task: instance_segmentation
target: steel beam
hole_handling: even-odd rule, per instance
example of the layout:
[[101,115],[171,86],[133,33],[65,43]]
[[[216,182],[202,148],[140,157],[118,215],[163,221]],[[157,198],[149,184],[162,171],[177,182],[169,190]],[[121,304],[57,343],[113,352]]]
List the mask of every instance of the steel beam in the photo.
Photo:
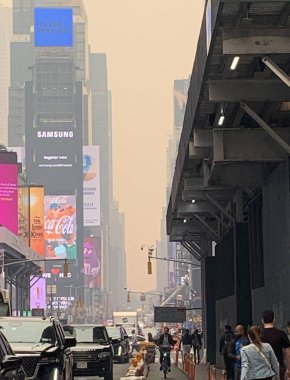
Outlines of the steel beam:
[[277,64],[268,57],[263,57],[262,61],[269,69],[289,87],[290,87],[290,78]]
[[185,202],[179,203],[177,210],[177,217],[180,218],[184,217],[189,216],[193,213],[195,213],[200,214],[200,213],[204,214],[208,213],[213,212],[215,211],[214,207],[212,207],[211,203],[206,201],[200,201],[193,203]]
[[212,196],[215,200],[227,201],[231,199],[235,191],[231,188],[224,187],[213,187],[197,186],[195,187],[194,187],[190,190],[183,190],[182,194],[182,198],[184,201],[201,200],[205,200],[205,194],[207,193]]
[[290,38],[290,32],[289,28],[264,29],[264,28],[259,29],[239,28],[223,28],[223,54],[234,55],[242,55],[249,54],[253,55],[274,54],[289,54]]
[[222,207],[219,203],[208,194],[205,194],[205,196],[219,211],[226,217],[231,221],[234,222],[235,219]]
[[290,89],[283,83],[279,80],[275,79],[232,79],[226,80],[209,80],[209,101],[218,102],[230,102],[251,101],[290,101]]
[[[213,162],[232,162],[236,161],[259,162],[278,162],[287,159],[288,155],[285,149],[290,143],[290,128],[272,129],[268,126],[263,130],[258,128],[254,129],[215,129],[213,132],[214,141],[213,148]],[[254,116],[256,121],[258,122],[258,115],[247,106],[243,106],[244,110]],[[278,144],[273,144],[273,137]],[[259,117],[259,124],[262,119]],[[266,124],[264,121],[262,125]]]
[[275,141],[281,146],[288,155],[290,155],[290,145],[273,130],[260,116],[255,113],[255,111],[250,108],[247,104],[243,103],[241,103],[241,108],[259,124],[268,134]]

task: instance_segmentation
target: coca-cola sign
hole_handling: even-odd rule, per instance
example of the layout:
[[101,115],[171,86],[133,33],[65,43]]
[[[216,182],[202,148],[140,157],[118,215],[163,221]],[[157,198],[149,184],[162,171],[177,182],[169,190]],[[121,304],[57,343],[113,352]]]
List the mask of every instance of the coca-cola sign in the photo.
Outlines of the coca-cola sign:
[[62,195],[60,196],[45,196],[45,219],[44,226],[45,248],[45,253],[46,257],[55,258],[77,259],[76,228],[76,196],[70,196]]

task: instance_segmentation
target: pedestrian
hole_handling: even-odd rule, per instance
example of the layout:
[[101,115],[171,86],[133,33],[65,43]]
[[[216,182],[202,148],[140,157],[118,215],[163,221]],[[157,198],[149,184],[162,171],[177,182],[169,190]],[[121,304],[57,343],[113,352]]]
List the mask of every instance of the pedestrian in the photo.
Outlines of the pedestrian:
[[240,351],[243,347],[248,345],[249,341],[246,335],[245,336],[245,331],[244,326],[239,324],[235,326],[234,333],[235,337],[234,338],[231,342],[229,346],[228,355],[228,357],[234,361],[234,380],[240,380],[241,372],[241,360]]
[[132,345],[131,343],[132,351],[132,355],[134,351],[135,349],[138,353],[140,348],[140,347],[137,334],[136,335],[134,328],[131,332],[132,336]]
[[275,376],[275,380],[279,380],[279,364],[277,360],[276,356],[270,344],[261,342],[260,333],[260,329],[256,326],[251,326],[248,331],[248,337],[251,343],[241,349],[241,361],[242,365],[241,372],[241,380],[271,380],[273,376]]
[[183,334],[179,343],[179,349],[180,351],[182,345],[182,351],[183,359],[184,361],[185,357],[189,355],[192,347],[192,337],[191,337],[189,329],[185,329],[185,333]]
[[153,342],[154,344],[154,341],[153,336],[151,332],[148,332],[148,342]]
[[[160,354],[160,370],[163,370],[162,365],[163,356],[162,353],[162,348],[168,349],[174,346],[175,344],[175,342],[171,334],[169,334],[169,328],[166,326],[165,325],[163,332],[163,334],[161,334],[158,341],[158,345],[161,349]],[[171,372],[171,364],[170,355],[168,355],[168,372]]]
[[287,334],[289,335],[287,335],[290,342],[290,319],[287,323]]
[[234,360],[231,358],[229,358],[228,353],[230,345],[234,338],[234,333],[230,325],[225,325],[224,328],[224,333],[220,339],[219,350],[221,356],[222,354],[224,361],[224,366],[226,371],[227,377],[228,380],[233,380],[234,378]]
[[198,331],[198,329],[195,329],[193,334],[192,335],[192,343],[194,356],[194,360],[195,364],[197,361],[199,365],[200,362],[200,350],[202,347],[202,341],[201,336]]
[[[263,328],[261,332],[261,340],[265,343],[269,343],[272,347],[278,360],[280,373],[280,380],[284,380],[287,371],[287,377],[290,378],[290,343],[286,333],[282,330],[278,329],[274,327],[275,321],[274,314],[273,310],[267,310],[262,313]],[[287,364],[287,370],[286,372],[285,360]]]

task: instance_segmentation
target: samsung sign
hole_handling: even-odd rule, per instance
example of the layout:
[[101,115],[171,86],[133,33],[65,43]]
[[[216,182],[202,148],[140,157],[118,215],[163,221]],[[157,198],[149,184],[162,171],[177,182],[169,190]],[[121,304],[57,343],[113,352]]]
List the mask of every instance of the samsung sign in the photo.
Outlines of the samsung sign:
[[73,47],[73,12],[72,8],[35,8],[34,13],[34,24],[35,46],[38,47]]

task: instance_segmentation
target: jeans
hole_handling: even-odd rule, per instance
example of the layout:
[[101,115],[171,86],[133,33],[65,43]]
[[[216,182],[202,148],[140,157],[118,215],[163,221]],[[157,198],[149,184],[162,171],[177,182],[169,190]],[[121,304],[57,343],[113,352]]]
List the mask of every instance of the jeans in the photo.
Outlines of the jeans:
[[198,346],[193,346],[194,358],[195,363],[196,363],[196,359],[199,364],[200,362],[200,347]]

